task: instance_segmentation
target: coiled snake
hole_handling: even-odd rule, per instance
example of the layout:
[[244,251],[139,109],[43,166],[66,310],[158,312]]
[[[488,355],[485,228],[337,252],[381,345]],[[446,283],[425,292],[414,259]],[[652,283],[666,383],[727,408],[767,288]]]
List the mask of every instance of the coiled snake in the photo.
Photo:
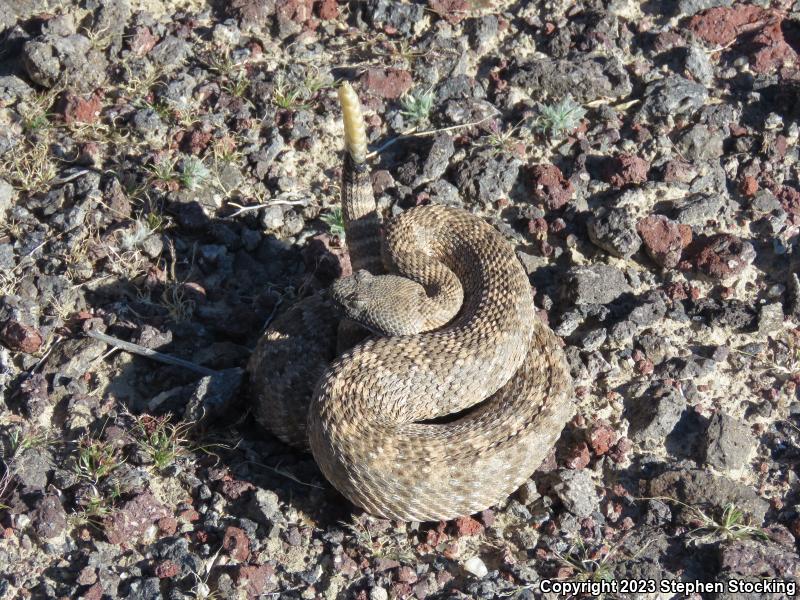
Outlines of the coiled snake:
[[[489,224],[464,210],[434,205],[412,208],[386,224],[382,235],[365,159],[367,142],[357,94],[346,83],[340,90],[345,122],[346,149],[342,196],[347,245],[355,275],[336,281],[327,295],[315,295],[296,304],[273,323],[260,342],[248,366],[259,421],[287,443],[309,448],[325,476],[343,495],[372,514],[403,520],[443,520],[480,511],[504,499],[524,482],[540,464],[575,411],[571,378],[558,338],[536,317],[529,281],[510,244]],[[336,358],[336,338],[342,313],[374,333]]]

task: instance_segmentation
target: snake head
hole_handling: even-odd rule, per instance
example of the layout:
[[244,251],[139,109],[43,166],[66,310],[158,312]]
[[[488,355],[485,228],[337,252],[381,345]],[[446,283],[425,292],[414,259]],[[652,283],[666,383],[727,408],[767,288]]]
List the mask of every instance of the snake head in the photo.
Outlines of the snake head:
[[370,303],[370,292],[371,282],[374,276],[366,270],[359,270],[352,276],[339,279],[333,282],[330,289],[331,296],[348,317],[357,321],[362,314],[368,307]]
[[404,335],[418,333],[424,330],[424,321],[420,311],[420,305],[426,300],[425,289],[418,283],[397,275],[374,275],[364,270],[359,270],[354,275],[334,281],[330,289],[331,297],[345,315],[373,332],[384,335]]

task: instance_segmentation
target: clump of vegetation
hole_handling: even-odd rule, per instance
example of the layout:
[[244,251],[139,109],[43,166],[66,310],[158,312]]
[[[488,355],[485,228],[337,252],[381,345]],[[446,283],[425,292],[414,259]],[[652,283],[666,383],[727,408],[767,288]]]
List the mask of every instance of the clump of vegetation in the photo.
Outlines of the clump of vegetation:
[[688,533],[695,543],[703,544],[721,540],[762,539],[767,539],[767,534],[761,529],[748,524],[744,512],[733,504],[733,502],[725,505],[719,518],[715,518],[695,507],[691,507],[691,512],[700,525]]
[[435,96],[432,90],[420,90],[411,94],[406,94],[400,99],[401,107],[401,114],[406,117],[415,124],[423,124],[428,122],[434,105]]
[[576,103],[569,93],[563,100],[551,105],[540,105],[539,110],[539,114],[536,118],[534,124],[535,129],[552,138],[556,138],[566,133],[572,132],[578,127],[586,112],[580,104]]
[[564,553],[553,551],[554,555],[559,563],[573,571],[574,575],[572,579],[576,581],[609,581],[613,579],[614,557],[615,552],[603,546],[599,549],[593,550],[586,546],[583,540],[579,540]]
[[192,423],[172,423],[168,416],[155,417],[148,415],[140,415],[136,420],[133,432],[137,444],[143,452],[150,460],[157,471],[162,471],[180,459],[191,455],[192,446],[189,437]]
[[345,230],[343,214],[341,207],[334,207],[330,212],[325,214],[320,217],[323,222],[327,225],[332,235],[337,237],[344,242],[345,238]]
[[75,459],[75,470],[79,477],[93,485],[97,485],[109,476],[125,462],[119,447],[111,443],[84,435],[78,442],[78,449]]
[[211,174],[209,170],[200,158],[192,156],[188,156],[182,161],[179,179],[180,183],[188,190],[195,190],[202,186],[209,178]]
[[310,108],[313,104],[319,92],[328,88],[333,87],[334,83],[330,78],[324,77],[315,71],[306,75],[301,83],[290,83],[282,72],[277,75],[275,80],[272,99],[274,105],[279,108],[292,111]]

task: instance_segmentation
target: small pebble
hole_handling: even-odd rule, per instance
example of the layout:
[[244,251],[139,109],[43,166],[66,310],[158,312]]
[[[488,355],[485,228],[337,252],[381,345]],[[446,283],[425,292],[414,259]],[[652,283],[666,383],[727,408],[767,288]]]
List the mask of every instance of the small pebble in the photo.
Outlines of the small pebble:
[[464,567],[465,571],[479,578],[485,577],[488,573],[488,570],[484,562],[478,557],[473,557],[464,562]]

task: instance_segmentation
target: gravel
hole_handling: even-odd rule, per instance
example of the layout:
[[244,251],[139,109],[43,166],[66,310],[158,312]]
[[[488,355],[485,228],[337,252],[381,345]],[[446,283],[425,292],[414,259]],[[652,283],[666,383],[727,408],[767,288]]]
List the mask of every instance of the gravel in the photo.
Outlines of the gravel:
[[[800,530],[797,460],[800,424],[795,330],[800,316],[796,255],[799,213],[796,15],[770,6],[718,0],[682,0],[657,7],[635,2],[534,3],[485,11],[463,0],[408,3],[377,0],[350,6],[330,0],[233,0],[212,10],[202,3],[103,1],[56,3],[0,0],[0,532],[0,596],[50,598],[458,598],[534,597],[537,581],[582,576],[564,564],[603,564],[615,578],[714,580],[796,576]],[[254,418],[243,368],[265,325],[351,268],[336,220],[341,162],[341,123],[334,81],[352,82],[365,107],[374,192],[385,218],[426,202],[457,206],[485,218],[509,240],[528,274],[538,315],[563,339],[579,408],[553,450],[519,491],[489,510],[447,523],[391,523],[352,508],[326,481],[311,456],[270,436]],[[87,337],[90,329],[211,369],[213,374],[154,361]],[[737,510],[747,526],[732,537],[716,524]],[[408,94],[432,101],[413,112]]]

